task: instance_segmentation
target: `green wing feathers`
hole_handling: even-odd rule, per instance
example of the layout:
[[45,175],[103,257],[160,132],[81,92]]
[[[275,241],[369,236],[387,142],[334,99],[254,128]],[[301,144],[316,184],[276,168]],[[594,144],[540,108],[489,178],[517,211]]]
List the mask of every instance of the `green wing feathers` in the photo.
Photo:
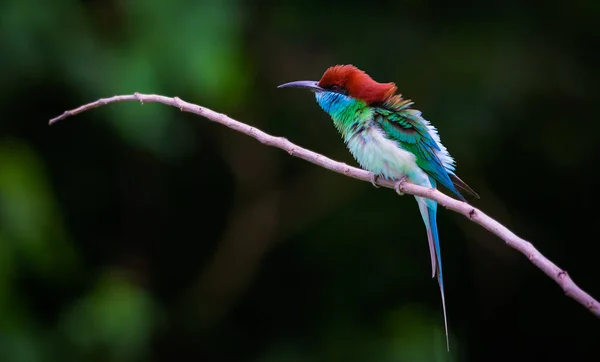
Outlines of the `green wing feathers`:
[[479,196],[471,188],[450,170],[445,167],[438,155],[439,152],[446,152],[445,147],[443,151],[437,142],[433,137],[427,123],[421,118],[420,112],[407,108],[413,103],[409,100],[404,100],[399,96],[395,96],[393,102],[385,104],[384,107],[375,107],[374,122],[384,131],[388,138],[397,142],[399,146],[415,155],[417,165],[438,182],[455,194],[462,200],[466,200],[458,190],[458,189],[479,199]]

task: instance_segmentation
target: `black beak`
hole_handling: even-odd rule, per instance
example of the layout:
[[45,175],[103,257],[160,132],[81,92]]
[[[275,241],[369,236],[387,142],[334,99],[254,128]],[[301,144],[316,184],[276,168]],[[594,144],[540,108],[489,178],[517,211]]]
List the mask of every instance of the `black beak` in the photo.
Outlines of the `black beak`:
[[294,88],[304,88],[309,89],[313,91],[323,91],[324,89],[318,86],[318,82],[314,81],[293,81],[295,82],[291,82],[280,85],[276,88],[283,88],[287,87]]

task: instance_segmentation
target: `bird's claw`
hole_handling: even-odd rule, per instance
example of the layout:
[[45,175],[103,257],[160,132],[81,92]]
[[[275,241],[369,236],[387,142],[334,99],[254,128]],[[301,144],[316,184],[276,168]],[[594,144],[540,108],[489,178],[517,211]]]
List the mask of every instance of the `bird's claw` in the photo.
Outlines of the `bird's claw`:
[[403,196],[404,194],[404,193],[400,191],[400,189],[403,183],[407,181],[407,177],[405,176],[403,176],[395,183],[394,188],[394,189],[398,195]]
[[379,177],[380,176],[376,174],[372,174],[370,178],[370,181],[375,188],[380,188],[380,187],[377,183]]

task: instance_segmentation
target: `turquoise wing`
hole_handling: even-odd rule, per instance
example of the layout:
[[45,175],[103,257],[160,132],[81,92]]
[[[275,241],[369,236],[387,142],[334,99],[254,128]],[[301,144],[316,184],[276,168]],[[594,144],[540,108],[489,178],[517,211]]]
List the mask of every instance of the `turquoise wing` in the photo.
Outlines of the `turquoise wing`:
[[384,108],[377,107],[375,110],[374,121],[382,129],[389,139],[396,141],[401,148],[412,153],[416,156],[416,162],[418,166],[439,183],[458,196],[462,200],[466,200],[456,188],[453,179],[446,169],[437,155],[436,151],[441,151],[439,146],[431,136],[426,125],[419,118],[414,116],[411,112],[403,110],[391,110]]

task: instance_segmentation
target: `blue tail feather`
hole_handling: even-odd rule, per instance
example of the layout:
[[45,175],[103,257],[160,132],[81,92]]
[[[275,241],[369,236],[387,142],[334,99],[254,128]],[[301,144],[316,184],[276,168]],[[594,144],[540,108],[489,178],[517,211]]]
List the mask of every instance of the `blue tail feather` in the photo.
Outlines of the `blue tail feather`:
[[[441,295],[444,319],[447,347],[449,351],[449,343],[446,308],[445,301],[444,286],[442,272],[441,252],[436,218],[437,212],[437,204],[435,201],[423,198],[417,197],[417,201],[427,230],[428,239],[430,248],[432,267],[434,275],[437,274]],[[435,186],[435,181],[431,180],[434,188]]]

